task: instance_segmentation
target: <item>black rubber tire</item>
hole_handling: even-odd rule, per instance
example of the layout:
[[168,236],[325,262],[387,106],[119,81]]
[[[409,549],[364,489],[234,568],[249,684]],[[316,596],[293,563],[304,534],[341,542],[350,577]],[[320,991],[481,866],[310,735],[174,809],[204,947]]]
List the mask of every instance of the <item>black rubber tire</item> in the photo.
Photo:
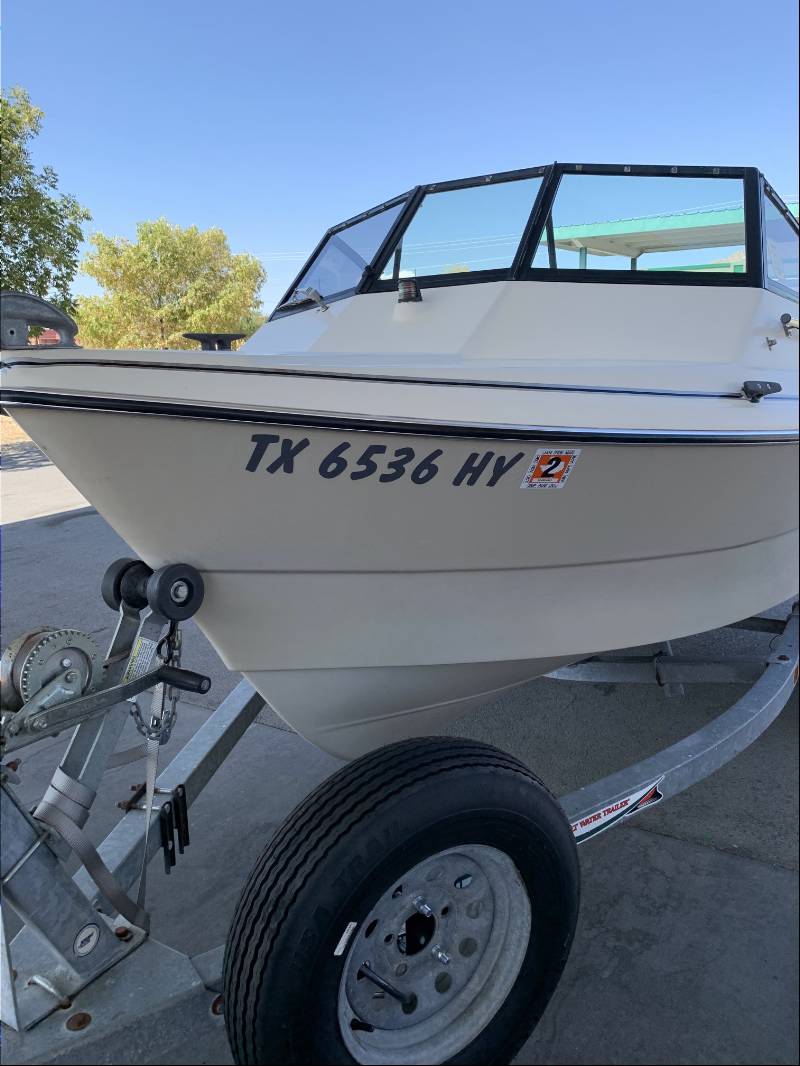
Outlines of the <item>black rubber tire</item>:
[[337,997],[346,954],[336,957],[333,952],[349,920],[362,921],[389,886],[427,856],[460,844],[487,844],[503,850],[513,860],[526,885],[532,904],[532,927],[528,950],[509,996],[477,1039],[449,1061],[456,1063],[508,1064],[537,1024],[559,980],[571,946],[579,907],[579,867],[572,829],[556,799],[519,760],[495,748],[473,741],[434,737],[405,741],[377,750],[345,766],[309,795],[278,829],[249,876],[237,906],[227,940],[224,965],[224,1015],[235,1062],[242,1064],[340,1064],[353,1062],[339,1031]]
[[105,603],[113,610],[118,610],[122,602],[121,581],[124,574],[137,560],[127,557],[123,557],[112,562],[106,570],[101,581],[101,595]]

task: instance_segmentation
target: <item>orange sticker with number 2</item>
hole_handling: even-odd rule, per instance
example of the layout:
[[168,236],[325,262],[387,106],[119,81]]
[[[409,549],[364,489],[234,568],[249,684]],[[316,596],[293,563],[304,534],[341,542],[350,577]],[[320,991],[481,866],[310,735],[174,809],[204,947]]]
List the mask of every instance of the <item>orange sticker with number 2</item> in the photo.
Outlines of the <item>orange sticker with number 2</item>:
[[539,449],[535,453],[520,488],[562,488],[575,465],[582,449]]

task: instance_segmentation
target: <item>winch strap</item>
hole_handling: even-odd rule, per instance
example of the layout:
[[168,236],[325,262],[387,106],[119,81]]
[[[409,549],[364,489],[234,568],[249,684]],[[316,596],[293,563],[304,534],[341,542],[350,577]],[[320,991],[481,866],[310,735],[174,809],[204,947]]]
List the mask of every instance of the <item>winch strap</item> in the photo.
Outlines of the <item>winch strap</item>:
[[149,840],[149,836],[158,768],[158,761],[161,738],[160,734],[163,723],[166,700],[166,686],[160,682],[153,691],[150,722],[150,730],[147,741],[147,751],[145,805],[145,824],[141,867],[137,897],[137,904],[142,911],[145,906]]
[[145,905],[149,839],[149,835],[156,783],[160,742],[157,735],[148,739],[147,746],[146,788],[145,799],[145,824],[142,859],[137,898],[137,906],[143,910]]
[[57,790],[88,810],[96,797],[96,792],[83,783],[67,774],[60,765],[55,771],[52,778],[52,784]]
[[73,822],[80,828],[84,826],[89,815],[91,806],[97,793],[66,773],[62,768],[58,767],[55,771],[50,784],[35,814],[38,815],[38,810],[44,805],[58,808]]
[[149,931],[149,916],[145,910],[132,901],[122,889],[83,830],[72,821],[60,808],[49,803],[45,799],[39,805],[35,813],[36,818],[55,829],[82,861],[89,875],[105,897],[128,922],[146,931]]
[[39,810],[45,805],[58,808],[73,822],[80,828],[84,827],[89,815],[89,809],[62,793],[51,784],[47,789],[34,814],[38,816]]

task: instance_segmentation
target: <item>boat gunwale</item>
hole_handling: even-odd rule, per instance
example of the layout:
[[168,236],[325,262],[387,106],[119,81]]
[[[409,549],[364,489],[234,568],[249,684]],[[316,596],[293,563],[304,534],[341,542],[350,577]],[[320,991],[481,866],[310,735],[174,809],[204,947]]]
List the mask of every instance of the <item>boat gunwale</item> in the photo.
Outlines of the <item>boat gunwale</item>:
[[[25,367],[83,366],[187,372],[247,374],[266,376],[301,377],[385,384],[401,384],[535,391],[709,399],[741,399],[745,396],[742,389],[734,391],[688,390],[626,386],[510,381],[498,379],[429,377],[414,375],[387,374],[306,367],[272,367],[164,362],[111,359],[10,359],[0,364],[0,368]],[[781,392],[762,397],[770,402],[779,401],[797,401],[800,396]]]
[[407,420],[388,417],[375,418],[345,413],[334,414],[316,411],[276,410],[100,397],[9,388],[3,395],[3,406],[65,410],[78,410],[99,413],[180,418],[201,421],[221,421],[315,429],[458,439],[516,440],[557,442],[566,445],[572,442],[608,445],[682,445],[701,444],[719,446],[763,444],[777,445],[798,444],[798,430],[711,431],[601,429],[596,427],[515,425],[496,423],[464,423],[452,421]]

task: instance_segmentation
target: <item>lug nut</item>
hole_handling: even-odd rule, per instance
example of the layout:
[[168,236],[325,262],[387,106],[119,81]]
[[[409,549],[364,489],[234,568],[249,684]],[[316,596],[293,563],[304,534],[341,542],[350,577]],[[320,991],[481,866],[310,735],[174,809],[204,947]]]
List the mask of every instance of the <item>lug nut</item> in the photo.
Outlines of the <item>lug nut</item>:
[[61,664],[62,668],[66,669],[70,668],[73,664],[71,658],[66,657],[61,660]]
[[448,965],[451,960],[449,955],[443,950],[439,944],[432,945],[431,952],[432,956],[439,962],[444,965]]
[[428,906],[423,897],[418,895],[412,901],[415,908],[419,913],[426,917],[432,917],[433,913],[432,909]]

